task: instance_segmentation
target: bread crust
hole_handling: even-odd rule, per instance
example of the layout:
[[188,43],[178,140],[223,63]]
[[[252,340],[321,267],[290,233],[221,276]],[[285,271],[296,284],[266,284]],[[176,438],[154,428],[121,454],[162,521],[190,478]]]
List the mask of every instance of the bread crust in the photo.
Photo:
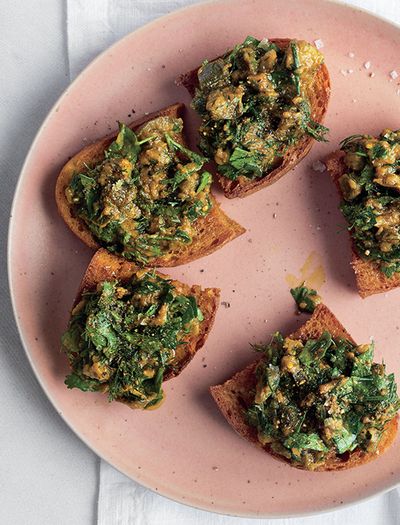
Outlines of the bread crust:
[[[288,463],[292,466],[305,470],[302,466],[293,464],[287,459],[273,451],[269,445],[263,445],[258,441],[256,429],[248,424],[246,418],[246,410],[251,404],[254,398],[254,392],[256,385],[255,369],[261,358],[260,357],[223,384],[211,387],[210,391],[219,409],[229,423],[239,435],[256,445],[279,460]],[[314,471],[333,471],[349,469],[371,461],[384,452],[392,443],[396,437],[397,427],[397,416],[387,423],[377,449],[374,453],[368,453],[358,449],[340,456],[334,453],[329,455],[324,465],[318,467]],[[316,309],[310,319],[289,337],[306,341],[311,338],[319,338],[324,331],[329,331],[335,338],[345,338],[354,343],[354,341],[339,321],[327,307],[321,304]]]
[[[220,292],[219,288],[207,288],[203,289],[198,285],[191,286],[176,280],[170,280],[180,294],[195,296],[198,305],[203,315],[204,319],[200,326],[200,332],[195,336],[188,337],[187,344],[180,346],[177,352],[177,362],[164,374],[164,381],[168,380],[179,375],[182,371],[190,362],[204,344],[210,332],[213,325],[219,304]],[[101,248],[93,256],[86,270],[79,287],[73,306],[77,305],[85,292],[94,290],[99,283],[109,280],[118,280],[122,282],[128,282],[140,268],[135,264],[124,259],[111,254],[106,250]],[[156,272],[158,276],[164,279],[171,279],[167,275]],[[121,399],[117,400],[129,405],[130,403]]]
[[[391,277],[387,277],[379,268],[379,264],[375,261],[360,257],[350,234],[352,257],[351,264],[355,273],[357,288],[360,296],[364,298],[374,294],[383,293],[400,286],[400,272],[396,273]],[[325,164],[330,175],[335,184],[341,199],[343,199],[343,195],[339,183],[339,179],[346,171],[346,167],[344,161],[345,153],[339,150],[329,155],[325,160]]]
[[[244,228],[225,214],[211,193],[212,209],[206,217],[198,219],[195,224],[196,236],[193,242],[189,245],[182,245],[161,256],[151,260],[146,266],[151,267],[171,267],[187,263],[210,254],[246,231]],[[82,219],[75,215],[73,209],[66,199],[65,191],[75,173],[85,169],[85,165],[94,165],[102,160],[104,151],[117,136],[117,131],[84,148],[71,158],[62,169],[57,178],[55,190],[55,197],[59,213],[67,225],[76,236],[88,246],[95,250],[102,248],[96,240]],[[167,116],[175,118],[183,118],[184,104],[176,103],[130,124],[131,129],[136,130],[145,123],[160,116]],[[183,134],[180,142],[185,143]]]
[[[244,197],[253,193],[276,182],[284,175],[293,168],[308,154],[312,147],[314,140],[311,136],[306,135],[298,141],[295,147],[289,148],[283,157],[280,165],[272,171],[256,179],[251,179],[243,176],[233,181],[221,175],[215,169],[215,175],[227,198]],[[319,123],[323,122],[327,109],[330,96],[330,79],[328,70],[325,64],[322,64],[316,75],[312,89],[310,89],[311,113],[311,117]],[[176,84],[184,86],[193,97],[199,85],[197,74],[198,68],[178,77]],[[291,39],[269,39],[281,49],[287,49]]]

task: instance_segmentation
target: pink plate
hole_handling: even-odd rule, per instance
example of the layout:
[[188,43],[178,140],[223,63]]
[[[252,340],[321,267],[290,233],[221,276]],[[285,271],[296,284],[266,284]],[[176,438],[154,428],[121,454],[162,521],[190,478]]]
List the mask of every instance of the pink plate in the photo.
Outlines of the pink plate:
[[[399,66],[400,29],[365,13],[338,4],[314,0],[225,0],[191,7],[168,15],[126,37],[96,59],[64,93],[42,126],[28,156],[17,188],[10,231],[10,279],[15,311],[23,343],[40,382],[60,415],[96,453],[136,481],[174,500],[209,510],[241,516],[287,516],[319,512],[360,500],[395,486],[400,480],[399,440],[385,455],[368,465],[342,473],[306,473],[282,464],[237,436],[219,413],[208,392],[208,386],[222,382],[254,357],[248,343],[268,339],[270,332],[294,330],[305,319],[294,316],[294,305],[288,292],[289,284],[304,277],[320,289],[325,301],[359,342],[368,342],[372,335],[377,342],[376,359],[384,358],[390,371],[394,371],[400,380],[398,305],[400,290],[361,300],[356,292],[350,261],[349,240],[338,208],[338,198],[327,174],[311,170],[312,162],[336,148],[340,139],[354,133],[377,133],[386,127],[400,128],[400,85],[388,75]],[[309,156],[293,171],[273,186],[241,200],[228,201],[219,195],[224,209],[247,228],[247,233],[218,252],[195,263],[171,270],[170,274],[186,282],[221,287],[224,304],[220,307],[214,328],[204,349],[180,377],[165,384],[166,400],[160,410],[147,412],[132,411],[122,404],[109,404],[102,395],[67,390],[63,383],[68,366],[59,343],[80,278],[92,254],[66,227],[58,216],[53,196],[56,175],[69,156],[91,141],[115,129],[117,120],[127,121],[179,100],[190,103],[185,90],[174,85],[174,78],[198,65],[206,57],[215,57],[250,34],[259,37],[294,37],[311,41],[321,39],[332,82],[332,95],[326,123],[331,128],[330,144],[316,145]],[[192,110],[188,112],[192,143],[196,141]]]

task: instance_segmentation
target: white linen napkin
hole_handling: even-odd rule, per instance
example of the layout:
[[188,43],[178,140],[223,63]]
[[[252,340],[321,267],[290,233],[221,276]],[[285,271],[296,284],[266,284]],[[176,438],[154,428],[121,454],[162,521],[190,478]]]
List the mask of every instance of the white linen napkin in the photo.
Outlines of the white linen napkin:
[[323,525],[398,525],[400,518],[400,498],[396,490],[374,498],[366,502],[337,511],[321,515],[303,518],[283,519],[250,519],[225,516],[196,509],[171,501],[152,492],[126,477],[104,461],[100,463],[100,481],[98,503],[98,525]]
[[[400,521],[400,496],[397,489],[361,504],[320,516],[296,519],[263,520],[228,517],[194,509],[166,499],[154,493],[128,478],[101,459],[98,504],[98,525],[321,525],[357,524],[370,525],[398,525]],[[69,68],[71,81],[97,55],[126,34],[154,19],[186,5],[195,3],[199,0],[67,0],[67,25]],[[349,0],[348,3],[368,9],[400,23],[400,11],[399,0]]]

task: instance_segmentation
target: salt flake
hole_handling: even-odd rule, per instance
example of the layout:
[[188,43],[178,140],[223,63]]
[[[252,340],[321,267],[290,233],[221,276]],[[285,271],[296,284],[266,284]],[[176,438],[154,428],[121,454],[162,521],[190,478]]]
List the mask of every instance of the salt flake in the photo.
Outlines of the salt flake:
[[318,50],[319,49],[320,49],[324,47],[324,44],[322,40],[320,39],[316,39],[318,40],[314,40],[314,44]]
[[262,39],[258,45],[259,48],[264,50],[268,50],[269,46],[270,46],[269,39],[266,37]]
[[393,80],[397,79],[399,75],[398,74],[396,70],[392,70],[389,74],[390,76]]
[[371,64],[371,63],[372,62],[368,61],[364,63],[364,68],[368,70],[369,68],[370,70]]
[[322,172],[326,171],[326,165],[322,162],[319,160],[317,160],[312,163],[312,168],[314,171],[322,173]]

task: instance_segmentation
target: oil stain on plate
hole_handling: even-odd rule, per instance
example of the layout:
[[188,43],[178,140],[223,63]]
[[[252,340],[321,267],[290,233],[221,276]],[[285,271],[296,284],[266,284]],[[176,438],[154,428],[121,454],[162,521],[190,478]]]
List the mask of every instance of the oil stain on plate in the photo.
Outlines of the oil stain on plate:
[[304,282],[309,287],[317,290],[322,287],[326,280],[325,270],[322,264],[322,258],[316,251],[312,251],[308,256],[299,271],[299,276],[292,274],[288,274],[285,278],[288,285],[292,288],[302,285]]

